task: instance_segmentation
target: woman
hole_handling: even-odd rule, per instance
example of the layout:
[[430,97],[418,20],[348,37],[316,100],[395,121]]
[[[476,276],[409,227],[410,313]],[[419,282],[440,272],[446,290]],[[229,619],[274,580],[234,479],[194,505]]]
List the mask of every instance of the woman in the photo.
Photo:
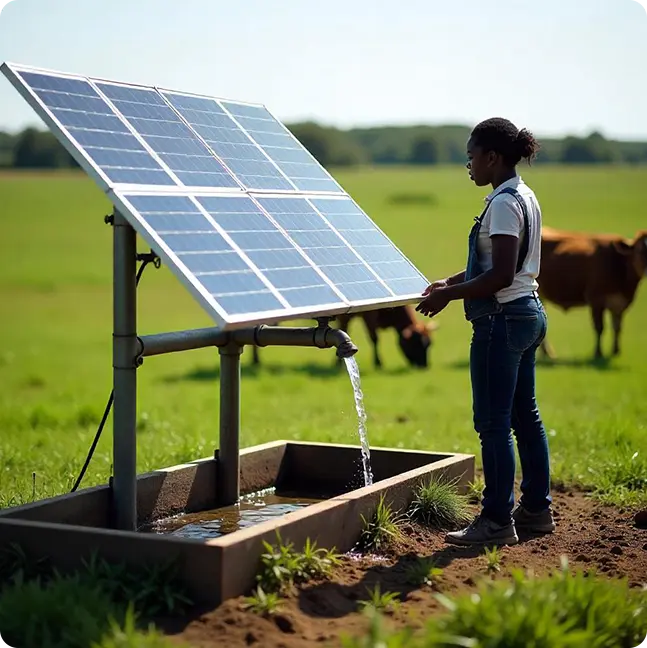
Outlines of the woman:
[[[416,310],[433,318],[453,300],[464,299],[465,317],[473,326],[470,356],[474,426],[480,437],[485,484],[481,514],[465,529],[447,534],[446,541],[459,545],[514,544],[518,542],[517,528],[536,533],[553,532],[555,525],[551,509],[548,443],[535,398],[535,352],[546,334],[547,322],[545,311],[537,295],[541,239],[541,211],[535,195],[517,173],[516,166],[522,158],[531,163],[539,146],[530,132],[518,129],[507,119],[493,118],[478,124],[471,134],[467,146],[469,176],[478,187],[491,185],[493,190],[485,199],[486,207],[470,232],[466,270],[434,283],[427,288]],[[514,511],[515,456],[511,428],[515,434],[522,468],[521,499]]]

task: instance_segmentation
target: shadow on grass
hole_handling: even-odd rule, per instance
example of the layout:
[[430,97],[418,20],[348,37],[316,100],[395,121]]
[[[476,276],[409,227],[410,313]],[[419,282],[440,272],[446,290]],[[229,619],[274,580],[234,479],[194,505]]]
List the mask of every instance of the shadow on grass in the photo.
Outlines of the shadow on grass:
[[[325,379],[335,378],[341,375],[347,375],[342,363],[326,364],[305,363],[299,365],[285,364],[265,364],[258,366],[241,362],[241,376],[246,379],[261,378],[265,376],[279,376],[301,374],[305,374],[312,378]],[[164,383],[176,383],[186,381],[218,381],[220,377],[220,367],[217,363],[213,366],[198,366],[183,374],[175,375],[168,375],[161,379]],[[370,370],[379,374],[393,376],[409,373],[415,370],[405,367],[399,367],[391,369]]]
[[[605,372],[610,371],[621,371],[621,368],[613,364],[610,358],[560,358],[550,359],[542,357],[537,357],[536,362],[537,368],[548,369],[571,368],[582,369],[586,369]],[[450,369],[463,370],[469,369],[469,360],[459,360],[446,364]]]

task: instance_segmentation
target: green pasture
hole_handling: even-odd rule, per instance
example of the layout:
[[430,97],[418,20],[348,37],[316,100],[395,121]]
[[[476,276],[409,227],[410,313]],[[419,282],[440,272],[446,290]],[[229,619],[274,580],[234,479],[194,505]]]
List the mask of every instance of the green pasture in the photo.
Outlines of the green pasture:
[[[68,491],[85,458],[111,389],[112,274],[111,229],[102,222],[111,207],[94,183],[81,173],[39,174],[0,173],[0,264],[0,507]],[[553,366],[542,363],[538,370],[538,397],[549,435],[555,479],[600,487],[615,501],[636,502],[647,484],[647,288],[643,285],[625,321],[622,356],[605,364],[591,365],[594,337],[586,310],[564,314],[548,304],[549,336],[560,358]],[[471,424],[471,399],[467,364],[470,329],[457,302],[439,315],[429,370],[409,370],[391,331],[380,334],[384,370],[373,369],[370,343],[359,319],[352,322],[350,332],[360,349],[358,356],[368,417],[370,445],[479,453],[479,444]],[[473,186],[462,168],[419,169],[368,169],[334,172],[343,185],[430,280],[457,272],[464,262],[467,232],[486,192]],[[261,350],[262,369],[253,372],[249,350],[243,354],[242,446],[282,438],[348,443],[358,442],[351,384],[346,374],[335,370],[332,350],[269,348]],[[199,350],[148,359],[139,371],[139,406],[138,468],[140,472],[211,455],[218,441],[218,352]],[[545,224],[572,229],[615,232],[630,236],[646,225],[647,169],[542,167],[522,171],[541,199]],[[146,269],[139,290],[139,332],[143,334],[210,325],[210,320],[167,269]],[[106,482],[110,472],[112,428],[110,419],[83,486]]]

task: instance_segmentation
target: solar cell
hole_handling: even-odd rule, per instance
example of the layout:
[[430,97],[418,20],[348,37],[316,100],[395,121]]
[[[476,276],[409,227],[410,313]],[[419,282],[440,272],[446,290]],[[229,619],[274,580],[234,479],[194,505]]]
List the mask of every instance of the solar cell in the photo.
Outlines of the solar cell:
[[429,282],[283,125],[263,106],[37,70],[4,64],[3,71],[85,169],[100,183],[113,203],[221,327],[338,313],[415,301]]

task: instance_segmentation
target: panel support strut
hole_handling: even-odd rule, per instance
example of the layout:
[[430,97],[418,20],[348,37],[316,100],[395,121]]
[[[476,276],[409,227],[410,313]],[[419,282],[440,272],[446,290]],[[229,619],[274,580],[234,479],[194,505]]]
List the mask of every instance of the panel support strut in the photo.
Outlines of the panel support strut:
[[136,473],[136,407],[137,389],[136,362],[138,342],[136,327],[136,232],[119,212],[115,212],[113,224],[113,378],[114,400],[113,423],[113,512],[114,526],[121,530],[132,531],[136,530],[137,514],[136,498],[137,494]]
[[238,501],[240,489],[240,359],[243,347],[233,341],[224,346],[219,348],[220,360],[220,427],[219,448],[217,452],[218,467],[217,501],[220,506],[226,506],[234,504]]

